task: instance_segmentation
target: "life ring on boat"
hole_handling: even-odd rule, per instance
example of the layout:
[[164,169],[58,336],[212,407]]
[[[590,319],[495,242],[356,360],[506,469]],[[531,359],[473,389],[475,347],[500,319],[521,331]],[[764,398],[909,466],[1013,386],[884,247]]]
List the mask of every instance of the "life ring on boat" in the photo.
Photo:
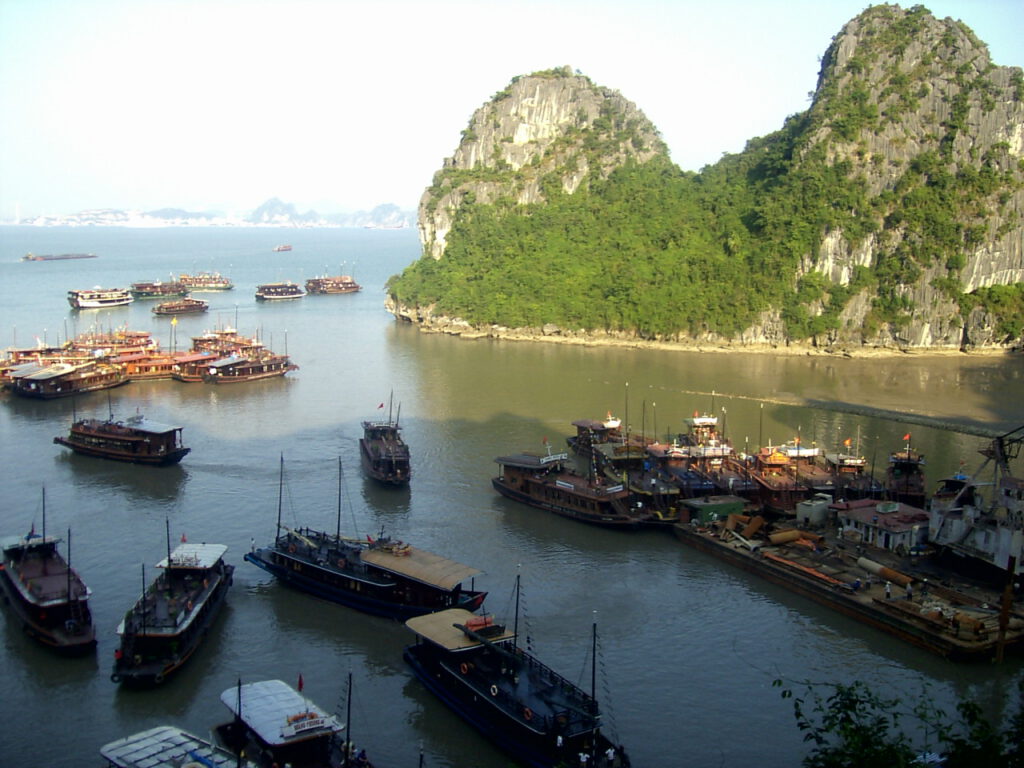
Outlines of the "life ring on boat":
[[344,558],[339,558],[337,562],[337,566],[340,568],[344,569],[346,567],[347,563],[346,559]]
[[492,684],[490,687],[490,693],[492,697],[498,696],[497,695],[498,691],[498,687],[496,685]]
[[186,604],[187,606],[187,610],[191,612],[193,609],[193,603],[190,599]]
[[78,626],[77,622],[69,618],[65,623],[65,631],[70,634],[74,634],[78,632]]
[[289,545],[288,550],[289,552],[294,554],[297,550],[297,548],[295,544],[294,543]]
[[467,664],[468,663],[463,662],[460,666],[460,670],[461,674],[465,675],[468,674],[469,668]]
[[528,707],[523,707],[523,716],[526,721],[531,721],[533,717],[533,711]]
[[112,673],[110,677],[111,681],[116,684],[121,682],[122,678],[118,673]]

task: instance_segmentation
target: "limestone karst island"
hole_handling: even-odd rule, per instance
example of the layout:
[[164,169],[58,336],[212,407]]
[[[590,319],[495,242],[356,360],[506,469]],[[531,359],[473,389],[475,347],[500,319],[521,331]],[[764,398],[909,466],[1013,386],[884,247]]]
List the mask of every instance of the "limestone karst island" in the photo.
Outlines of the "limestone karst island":
[[1024,326],[1024,226],[1024,78],[1021,68],[995,65],[984,43],[962,22],[934,17],[926,8],[882,5],[869,8],[842,28],[825,51],[809,110],[788,117],[776,133],[750,139],[745,149],[695,173],[674,166],[655,126],[626,98],[566,66],[515,78],[474,113],[454,153],[437,172],[418,205],[423,257],[388,283],[388,309],[426,329],[452,333],[604,343],[658,343],[691,346],[815,350],[851,354],[879,351],[1019,350]]

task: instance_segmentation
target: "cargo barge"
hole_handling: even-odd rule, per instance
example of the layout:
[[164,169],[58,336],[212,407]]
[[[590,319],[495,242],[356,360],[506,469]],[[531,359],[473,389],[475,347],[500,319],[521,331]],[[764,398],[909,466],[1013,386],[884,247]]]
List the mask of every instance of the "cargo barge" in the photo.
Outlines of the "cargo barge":
[[954,661],[989,660],[1001,657],[1004,650],[1020,650],[1024,645],[1024,615],[1013,607],[1011,596],[969,594],[925,576],[884,565],[887,553],[874,547],[855,546],[793,528],[765,536],[763,519],[727,511],[742,506],[744,500],[734,497],[713,497],[709,502],[727,513],[723,516],[692,520],[673,525],[673,532],[681,542],[902,640]]

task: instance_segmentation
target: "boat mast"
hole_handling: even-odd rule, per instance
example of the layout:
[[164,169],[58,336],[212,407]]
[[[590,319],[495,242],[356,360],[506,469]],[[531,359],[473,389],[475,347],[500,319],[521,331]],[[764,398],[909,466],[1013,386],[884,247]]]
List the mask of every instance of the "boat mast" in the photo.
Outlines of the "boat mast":
[[350,669],[348,676],[347,698],[346,705],[346,717],[345,736],[342,742],[345,744],[343,764],[344,768],[348,768],[349,764],[350,756],[353,746],[351,736],[350,724],[351,718],[352,682],[352,674]]
[[594,619],[592,625],[592,664],[591,687],[591,697],[596,703],[596,662],[597,640],[597,633],[596,610],[594,612]]
[[340,522],[342,506],[342,462],[340,456],[338,458],[338,486],[337,507],[336,530],[336,542],[340,543]]
[[46,533],[46,512],[45,485],[42,489],[42,534],[43,540],[45,543]]
[[520,589],[521,576],[518,572],[516,578],[515,602],[514,629],[512,642],[514,650],[517,646],[518,633],[519,611]]
[[167,567],[165,570],[165,575],[168,592],[168,598],[172,597],[170,572],[171,570],[171,546],[169,522],[169,518],[165,517],[166,540],[167,554]]
[[71,530],[69,526],[67,536],[67,550],[68,552],[66,574],[67,582],[66,589],[69,602],[73,602],[77,600],[77,597],[72,595],[72,591],[71,587],[72,581],[71,558]]
[[279,493],[276,528],[275,541],[280,537],[281,520],[281,516],[283,497],[283,452],[280,457],[279,489]]

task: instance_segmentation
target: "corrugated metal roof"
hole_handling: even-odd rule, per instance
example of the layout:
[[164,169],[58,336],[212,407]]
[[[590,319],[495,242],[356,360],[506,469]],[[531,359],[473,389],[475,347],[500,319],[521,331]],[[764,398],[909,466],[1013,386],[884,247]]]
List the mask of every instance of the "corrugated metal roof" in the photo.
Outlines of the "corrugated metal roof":
[[[417,634],[449,651],[458,651],[481,646],[480,641],[470,637],[453,625],[458,624],[466,626],[468,621],[481,618],[466,609],[453,608],[412,618],[406,621],[406,626]],[[506,630],[501,633],[487,638],[490,642],[501,642],[515,638],[514,632]]]
[[244,684],[224,690],[219,698],[232,713],[240,717],[253,732],[266,744],[272,746],[288,744],[313,738],[321,738],[344,729],[333,716],[325,712],[282,680],[268,680]]
[[452,590],[466,579],[481,573],[480,570],[411,546],[398,549],[401,554],[396,554],[384,549],[366,549],[360,557],[364,562],[442,589]]
[[[171,561],[174,568],[184,568],[207,569],[213,567],[227,550],[227,545],[201,543],[197,544],[189,543],[182,543],[171,552]],[[167,557],[156,564],[156,568],[167,568]]]
[[120,768],[200,768],[204,766],[256,768],[250,761],[240,762],[238,757],[231,753],[178,728],[170,726],[159,726],[115,741],[102,746],[99,753],[113,766]]

